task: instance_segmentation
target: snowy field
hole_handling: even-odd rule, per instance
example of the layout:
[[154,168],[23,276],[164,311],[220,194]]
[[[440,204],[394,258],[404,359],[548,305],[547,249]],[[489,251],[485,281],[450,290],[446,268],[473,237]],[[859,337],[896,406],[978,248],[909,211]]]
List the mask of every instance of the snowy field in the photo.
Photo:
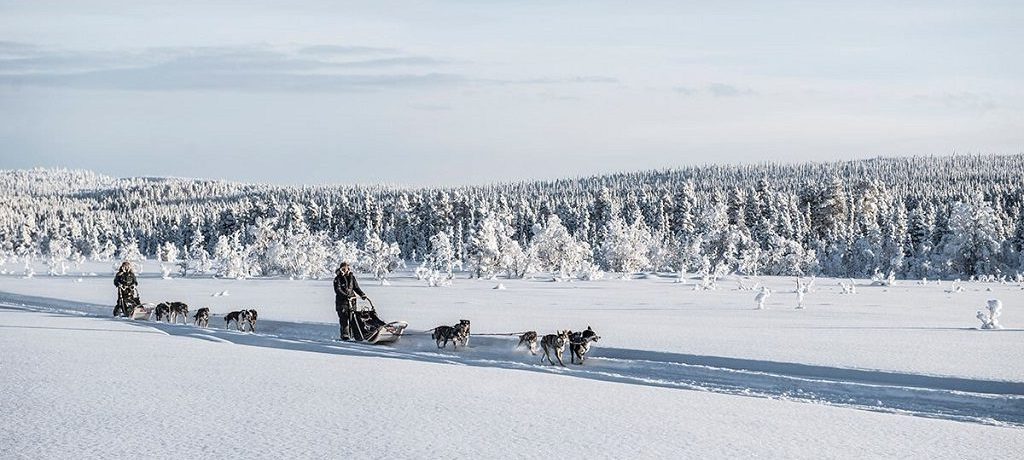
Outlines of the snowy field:
[[[856,294],[842,294],[835,279],[818,279],[798,311],[793,278],[743,279],[743,285],[765,284],[774,291],[763,310],[755,310],[754,291],[739,289],[739,279],[720,280],[715,291],[694,291],[694,279],[679,284],[673,276],[563,283],[538,280],[455,280],[451,287],[432,288],[403,273],[384,286],[367,277],[360,280],[385,320],[406,320],[412,333],[470,318],[475,335],[468,350],[438,351],[424,335],[410,335],[392,348],[332,342],[338,331],[329,281],[186,279],[160,279],[156,264],[149,263],[140,279],[140,294],[145,302],[178,300],[213,309],[212,329],[108,319],[115,295],[109,265],[85,266],[82,275],[20,277],[20,267],[7,266],[0,280],[0,358],[4,433],[0,443],[17,457],[115,456],[378,457],[386,445],[402,456],[641,456],[878,457],[1015,458],[1024,444],[1024,290],[1018,284],[964,283],[957,293],[949,281],[924,285],[908,280],[886,288],[856,279]],[[585,328],[590,324],[602,337],[584,366],[542,366],[510,337],[484,334]],[[221,315],[244,306],[260,310],[259,335],[224,330]],[[975,313],[991,298],[1003,300],[1002,330],[981,331]]]

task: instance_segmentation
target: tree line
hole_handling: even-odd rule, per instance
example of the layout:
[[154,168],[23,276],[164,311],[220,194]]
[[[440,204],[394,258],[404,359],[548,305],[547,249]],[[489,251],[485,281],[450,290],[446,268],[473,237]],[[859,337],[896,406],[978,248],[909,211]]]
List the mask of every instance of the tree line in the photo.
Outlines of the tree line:
[[940,156],[792,164],[708,165],[550,181],[531,181],[475,186],[407,189],[381,186],[320,186],[290,187],[211,180],[167,178],[115,178],[77,169],[0,170],[0,260],[46,260],[57,273],[82,260],[156,259],[178,267],[186,274],[203,272],[232,277],[271,276],[324,277],[343,259],[383,279],[400,266],[415,263],[419,275],[442,282],[461,270],[471,276],[521,277],[534,272],[552,273],[557,278],[596,278],[606,272],[629,273],[663,271],[711,274],[865,276],[881,273],[907,278],[938,277],[1018,277],[1024,266],[1024,155]]

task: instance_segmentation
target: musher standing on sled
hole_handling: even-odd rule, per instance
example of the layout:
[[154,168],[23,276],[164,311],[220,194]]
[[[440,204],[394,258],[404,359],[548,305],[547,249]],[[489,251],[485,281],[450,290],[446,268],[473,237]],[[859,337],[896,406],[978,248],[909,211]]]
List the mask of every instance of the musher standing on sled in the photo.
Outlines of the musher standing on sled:
[[113,316],[130,316],[131,312],[129,306],[129,302],[132,307],[139,304],[138,296],[136,291],[137,281],[135,274],[132,270],[130,262],[124,260],[114,279],[114,284],[118,291],[118,296],[117,303],[113,312]]
[[336,271],[336,276],[334,280],[334,289],[336,296],[335,303],[340,325],[340,336],[341,340],[351,340],[351,317],[355,311],[356,297],[357,295],[364,300],[368,300],[368,298],[358,285],[356,278],[347,262],[342,262]]

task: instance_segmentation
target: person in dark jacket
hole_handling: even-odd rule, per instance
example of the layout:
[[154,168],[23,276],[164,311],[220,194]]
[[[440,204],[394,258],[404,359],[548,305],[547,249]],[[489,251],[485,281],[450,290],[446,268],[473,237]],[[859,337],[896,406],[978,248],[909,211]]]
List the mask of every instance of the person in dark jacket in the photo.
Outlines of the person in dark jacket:
[[336,296],[335,303],[340,325],[340,336],[341,340],[351,340],[351,320],[355,310],[355,306],[357,295],[364,300],[368,300],[368,298],[359,286],[355,276],[352,272],[350,265],[346,262],[342,262],[336,271],[336,276],[334,280],[334,289]]
[[113,312],[113,316],[129,316],[135,306],[139,304],[139,301],[136,289],[137,284],[137,280],[129,261],[124,261],[114,278],[114,284],[118,291],[118,296],[117,303]]

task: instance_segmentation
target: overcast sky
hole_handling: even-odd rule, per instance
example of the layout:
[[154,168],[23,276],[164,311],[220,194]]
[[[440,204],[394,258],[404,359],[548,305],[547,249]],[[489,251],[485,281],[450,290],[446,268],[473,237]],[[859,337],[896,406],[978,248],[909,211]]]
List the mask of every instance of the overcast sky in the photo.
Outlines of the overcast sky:
[[153,175],[218,178],[286,184],[385,183],[411,185],[466,184],[715,163],[849,159],[878,156],[965,153],[1020,153],[1024,147],[1024,1],[830,2],[414,1],[169,1],[0,1],[0,169],[55,166],[90,169],[115,176]]

